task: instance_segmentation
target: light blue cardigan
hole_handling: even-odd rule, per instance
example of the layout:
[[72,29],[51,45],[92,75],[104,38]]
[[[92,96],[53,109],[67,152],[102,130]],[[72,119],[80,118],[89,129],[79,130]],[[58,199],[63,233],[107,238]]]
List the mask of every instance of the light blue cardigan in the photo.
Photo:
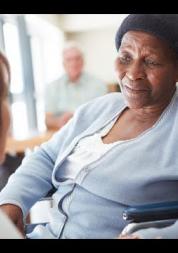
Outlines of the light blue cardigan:
[[[147,203],[166,201],[173,201],[178,199],[178,157],[177,153],[178,147],[178,96],[176,92],[170,104],[164,111],[154,126],[135,138],[121,143],[114,147],[98,160],[92,163],[87,167],[82,169],[76,177],[74,181],[70,180],[64,181],[60,180],[58,171],[63,169],[63,163],[72,150],[82,137],[93,134],[119,115],[126,106],[120,93],[112,93],[96,99],[80,107],[67,125],[53,136],[51,140],[43,144],[32,154],[25,159],[14,175],[12,175],[7,185],[0,194],[0,204],[7,203],[13,203],[21,207],[25,216],[33,204],[42,197],[49,191],[53,184],[56,188],[56,193],[53,195],[54,203],[52,219],[51,223],[45,227],[43,233],[32,233],[31,238],[39,238],[43,237],[56,238],[115,238],[121,231],[126,224],[122,217],[123,210],[128,206]],[[66,196],[70,196],[68,205],[64,207],[63,202]]]

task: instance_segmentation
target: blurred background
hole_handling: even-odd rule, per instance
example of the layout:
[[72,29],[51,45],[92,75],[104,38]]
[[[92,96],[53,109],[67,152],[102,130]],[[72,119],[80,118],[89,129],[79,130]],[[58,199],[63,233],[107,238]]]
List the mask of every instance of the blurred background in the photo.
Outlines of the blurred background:
[[121,22],[128,14],[0,14],[0,49],[4,50],[10,62],[12,74],[9,96],[11,107],[12,124],[11,128],[12,136],[19,141],[30,137],[46,130],[44,118],[45,118],[44,105],[44,94],[45,86],[50,82],[54,80],[63,74],[64,70],[62,65],[61,54],[64,43],[69,40],[74,40],[80,43],[84,52],[85,58],[85,70],[97,76],[107,83],[110,92],[116,83],[116,79],[114,71],[114,62],[116,55],[116,51],[114,45],[114,39],[117,28]]
[[[75,41],[80,45],[84,55],[84,70],[101,79],[107,86],[108,92],[119,91],[114,70],[114,63],[117,53],[115,47],[115,34],[122,21],[128,14],[0,14],[0,50],[4,51],[10,63],[11,69],[11,80],[8,98],[9,99],[11,118],[11,125],[6,147],[6,160],[0,167],[0,191],[6,184],[9,177],[17,168],[21,163],[22,159],[31,152],[34,148],[50,138],[53,133],[47,131],[45,123],[45,98],[44,94],[47,85],[61,76],[64,72],[62,61],[62,52],[65,42],[70,41]],[[28,222],[44,221],[48,212],[44,211],[44,207],[35,205],[31,211]],[[50,207],[48,202],[47,209]]]

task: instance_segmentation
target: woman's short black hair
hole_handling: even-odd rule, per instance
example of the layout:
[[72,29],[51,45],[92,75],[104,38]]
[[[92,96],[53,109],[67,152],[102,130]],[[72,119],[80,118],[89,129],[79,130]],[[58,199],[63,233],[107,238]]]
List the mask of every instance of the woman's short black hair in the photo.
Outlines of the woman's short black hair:
[[178,59],[178,14],[129,14],[124,20],[118,30],[116,34],[115,41],[116,49],[119,50],[123,36],[129,31],[140,31],[147,32],[167,42],[170,48],[172,48],[174,52],[177,59]]

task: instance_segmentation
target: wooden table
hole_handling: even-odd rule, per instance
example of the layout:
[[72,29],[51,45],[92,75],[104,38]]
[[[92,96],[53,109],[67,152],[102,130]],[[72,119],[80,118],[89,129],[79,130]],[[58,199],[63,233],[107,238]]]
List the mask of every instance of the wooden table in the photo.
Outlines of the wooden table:
[[34,148],[35,147],[40,145],[44,142],[49,140],[55,132],[56,131],[47,131],[31,138],[23,139],[25,140],[17,140],[12,137],[8,137],[7,139],[6,146],[6,153],[12,154],[25,153],[26,150],[28,149],[33,150]]

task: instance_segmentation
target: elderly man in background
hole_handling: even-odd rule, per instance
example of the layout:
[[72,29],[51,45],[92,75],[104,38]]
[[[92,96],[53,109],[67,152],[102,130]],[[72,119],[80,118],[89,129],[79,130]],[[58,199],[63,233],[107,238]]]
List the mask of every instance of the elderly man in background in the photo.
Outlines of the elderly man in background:
[[46,125],[48,129],[58,130],[64,125],[65,125],[72,116],[76,108],[80,105],[87,102],[95,97],[103,95],[107,93],[107,88],[105,83],[97,78],[83,71],[84,63],[83,54],[81,50],[78,45],[74,42],[68,42],[63,50],[63,65],[66,72],[62,77],[58,79],[51,83],[47,86],[45,99],[46,103]]

